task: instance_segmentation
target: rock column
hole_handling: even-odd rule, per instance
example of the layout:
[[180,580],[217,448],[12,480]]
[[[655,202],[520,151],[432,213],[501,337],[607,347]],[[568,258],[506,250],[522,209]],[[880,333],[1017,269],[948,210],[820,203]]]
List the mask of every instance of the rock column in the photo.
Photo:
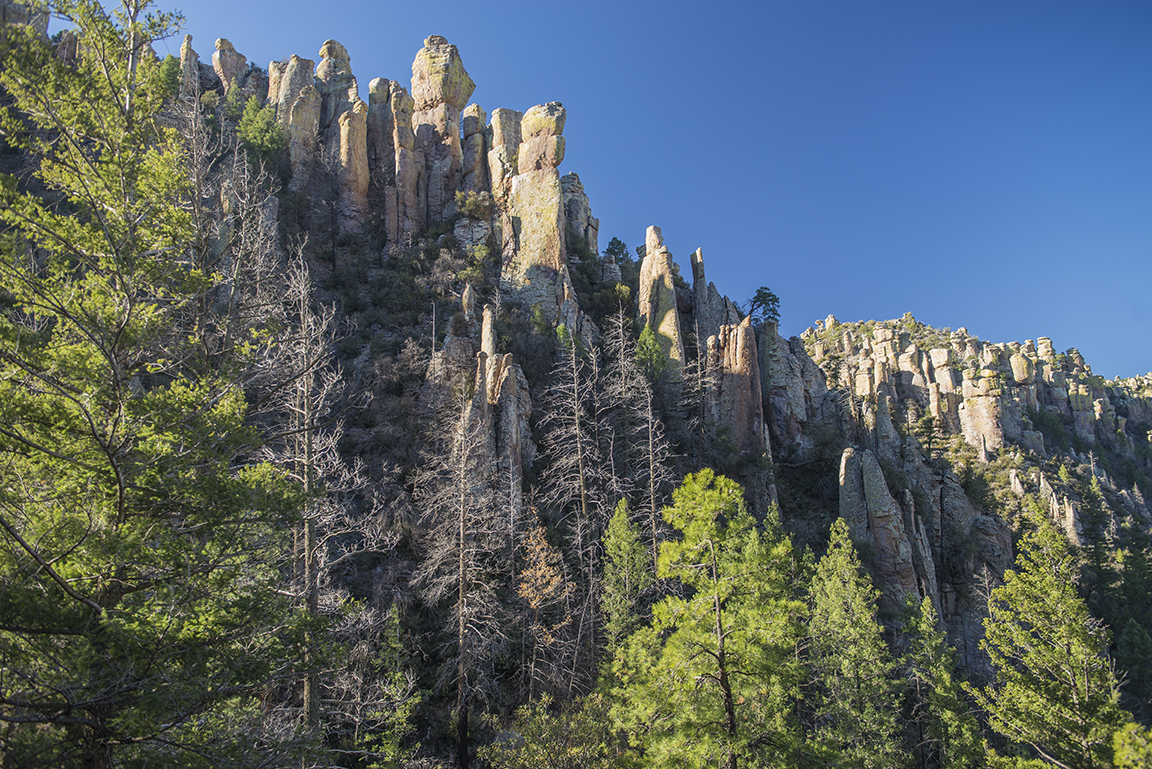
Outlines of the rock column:
[[[315,63],[311,60],[302,58],[294,54],[284,66],[277,80],[277,90],[273,93],[270,82],[269,101],[276,104],[277,116],[284,128],[289,129],[291,121],[291,111],[302,91],[307,87],[314,87],[314,71]],[[317,122],[319,118],[319,105],[317,105]]]
[[368,107],[363,101],[357,100],[350,109],[340,114],[339,119],[340,142],[339,193],[341,226],[347,229],[359,229],[367,209],[367,193],[369,181],[366,133]]
[[479,193],[488,191],[487,156],[487,142],[485,132],[487,116],[484,110],[477,104],[471,104],[464,110],[462,123],[463,135],[463,160],[461,188],[464,192]]
[[566,114],[562,104],[555,102],[530,108],[523,116],[520,128],[521,141],[517,153],[518,174],[512,180],[510,200],[511,228],[504,229],[505,259],[501,276],[501,292],[527,309],[538,304],[550,322],[558,323],[572,293],[567,269],[562,192],[557,167],[563,158],[564,142],[562,135]]
[[199,57],[192,47],[192,35],[185,35],[180,51],[181,77],[181,94],[186,97],[198,97],[200,93]]
[[216,49],[212,57],[213,67],[223,86],[226,95],[232,87],[239,88],[248,67],[246,57],[236,51],[232,44],[227,39],[221,38],[216,40],[215,45]]
[[427,39],[413,62],[412,91],[415,107],[412,124],[416,135],[417,146],[423,153],[425,182],[424,197],[421,202],[425,226],[438,223],[446,217],[460,183],[463,159],[459,128],[461,113],[475,86],[464,67],[457,48],[441,36],[433,35]]
[[653,330],[670,364],[669,372],[671,381],[679,381],[685,358],[681,333],[675,286],[673,279],[674,267],[671,254],[664,245],[660,227],[650,226],[646,232],[645,253],[640,272],[639,299],[639,315]]

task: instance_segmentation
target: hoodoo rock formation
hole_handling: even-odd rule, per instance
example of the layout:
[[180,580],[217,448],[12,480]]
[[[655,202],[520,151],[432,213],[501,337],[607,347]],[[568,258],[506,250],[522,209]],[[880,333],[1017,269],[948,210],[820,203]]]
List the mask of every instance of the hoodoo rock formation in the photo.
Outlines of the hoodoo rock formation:
[[[1107,382],[1093,375],[1076,349],[1057,355],[1050,339],[990,345],[960,330],[932,330],[910,317],[879,323],[841,323],[831,314],[799,338],[783,339],[772,321],[756,324],[707,280],[702,250],[690,255],[692,285],[684,283],[659,226],[646,229],[633,308],[640,324],[650,327],[668,364],[664,386],[670,432],[686,456],[711,439],[745,487],[751,507],[762,515],[785,483],[793,487],[778,499],[799,533],[821,528],[793,498],[821,494],[820,511],[845,518],[879,589],[885,616],[897,617],[907,602],[931,598],[964,667],[978,676],[986,663],[979,650],[985,606],[981,593],[1012,564],[1012,521],[993,511],[966,475],[940,459],[946,449],[971,467],[1003,467],[1003,492],[1019,507],[1032,496],[1074,542],[1087,537],[1084,497],[1052,463],[1058,460],[1099,484],[1114,512],[1148,527],[1152,518],[1139,487],[1097,468],[1097,456],[1121,457],[1141,472],[1151,472],[1152,378]],[[564,174],[566,109],[557,101],[518,110],[467,104],[475,86],[456,47],[434,34],[415,55],[410,91],[393,79],[373,78],[362,102],[346,49],[333,39],[322,43],[318,63],[296,56],[268,65],[267,97],[287,135],[288,189],[301,199],[335,201],[336,224],[348,234],[379,239],[381,261],[418,246],[446,261],[471,259],[497,275],[486,288],[461,287],[459,309],[431,354],[421,398],[431,412],[464,394],[468,429],[476,436],[475,469],[515,517],[525,510],[524,489],[536,472],[534,380],[508,351],[509,307],[547,337],[562,323],[571,337],[587,344],[600,335],[576,296],[573,276],[611,290],[633,266],[599,253],[599,227],[583,183],[576,173]],[[262,79],[224,38],[206,67],[185,37],[181,50],[181,90],[186,96],[235,88],[259,96]]]
[[654,330],[657,339],[672,368],[672,380],[678,380],[685,358],[675,282],[673,276],[677,270],[669,250],[665,247],[661,229],[656,226],[649,226],[646,233],[644,258],[640,270],[639,301],[639,317]]
[[464,68],[457,48],[441,36],[433,35],[426,39],[412,66],[412,95],[415,106],[412,122],[418,148],[423,153],[426,183],[423,199],[419,204],[425,216],[425,225],[431,225],[444,220],[459,188],[463,166],[463,155],[460,132],[461,113],[476,86]]

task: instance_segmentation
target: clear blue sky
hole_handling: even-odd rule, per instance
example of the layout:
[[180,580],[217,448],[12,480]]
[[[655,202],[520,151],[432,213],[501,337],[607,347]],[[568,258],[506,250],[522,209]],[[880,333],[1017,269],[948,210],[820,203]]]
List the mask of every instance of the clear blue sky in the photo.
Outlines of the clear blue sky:
[[1077,346],[1098,374],[1127,376],[1152,371],[1152,2],[1100,0],[802,0],[730,3],[582,2],[304,2],[300,0],[187,0],[160,6],[181,9],[201,60],[209,61],[215,38],[225,37],[261,67],[295,53],[314,59],[324,39],[335,38],[347,46],[363,96],[374,76],[410,82],[412,60],[424,37],[440,33],[456,44],[477,87],[472,99],[489,111],[560,100],[568,109],[566,158],[560,170],[579,172],[601,224],[601,246],[615,235],[632,246],[642,242],[646,225],[657,223],[686,275],[689,253],[702,246],[709,278],[739,302],[766,284],[781,297],[782,333],[791,336],[831,312],[844,321],[897,317],[908,310],[925,323],[967,329],[990,342],[1050,336],[1058,351]]

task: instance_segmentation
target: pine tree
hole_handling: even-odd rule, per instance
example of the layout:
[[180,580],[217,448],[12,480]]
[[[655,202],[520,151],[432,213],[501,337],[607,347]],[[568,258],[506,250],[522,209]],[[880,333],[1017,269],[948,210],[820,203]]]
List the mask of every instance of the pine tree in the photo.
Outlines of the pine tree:
[[620,761],[614,737],[605,727],[609,715],[607,702],[601,694],[594,694],[563,703],[558,707],[547,696],[536,702],[519,707],[510,728],[518,738],[499,740],[478,750],[481,757],[498,769],[608,769],[619,766],[629,766]]
[[280,123],[276,120],[275,109],[272,105],[262,107],[257,97],[252,96],[247,101],[237,128],[237,138],[253,162],[267,166],[273,163],[287,145],[287,139]]
[[939,628],[936,613],[930,598],[925,597],[910,623],[910,647],[902,662],[907,671],[912,697],[912,715],[909,726],[914,735],[918,765],[966,769],[982,766],[984,757],[979,726],[963,696],[962,687],[956,676],[954,650],[946,645],[944,634]]
[[1005,572],[1003,585],[991,591],[982,647],[988,654],[997,679],[986,687],[968,689],[988,714],[991,727],[1013,742],[1031,747],[1043,760],[1068,769],[1086,769],[1110,766],[1112,734],[1129,718],[1118,705],[1119,689],[1108,654],[1109,633],[1102,623],[1091,617],[1084,601],[1077,594],[1078,566],[1066,540],[1043,515],[1034,518],[1035,528],[1023,540],[1015,569]]
[[1152,769],[1152,738],[1144,726],[1134,723],[1130,723],[1115,732],[1113,739],[1113,762],[1116,769]]
[[608,526],[604,539],[605,561],[601,602],[608,654],[611,658],[624,640],[636,630],[641,620],[639,605],[642,594],[655,581],[646,549],[640,541],[637,527],[632,523],[626,500],[621,500]]
[[745,506],[739,485],[706,469],[688,477],[674,493],[674,506],[663,511],[665,519],[682,538],[661,545],[659,577],[680,581],[684,595],[670,595],[654,606],[652,623],[634,633],[615,660],[614,717],[651,765],[694,767],[775,765],[790,760],[797,750],[797,732],[793,714],[799,677],[796,655],[803,606],[791,595],[792,549],[774,514],[759,526]]
[[226,766],[244,743],[236,733],[258,718],[250,694],[288,678],[299,644],[275,568],[284,544],[281,530],[296,520],[302,497],[285,475],[254,459],[261,433],[250,422],[244,376],[259,364],[269,329],[250,326],[225,354],[206,356],[200,318],[230,314],[221,277],[197,268],[190,185],[180,135],[157,124],[167,86],[147,48],[174,28],[176,16],[151,13],[146,0],[128,0],[113,17],[94,1],[57,2],[56,12],[78,24],[84,44],[75,67],[61,62],[29,29],[0,28],[1,84],[13,102],[0,119],[6,142],[39,158],[36,175],[49,200],[19,191],[13,179],[4,180],[0,215],[9,228],[0,247],[0,489],[0,652],[6,672],[0,682],[0,752],[16,764],[105,767],[143,761],[201,761]]
[[903,684],[894,675],[896,665],[891,658],[877,618],[876,602],[879,594],[863,571],[843,518],[832,525],[829,548],[816,567],[810,591],[811,615],[809,626],[811,665],[818,691],[814,702],[816,717],[814,736],[820,748],[826,752],[831,766],[876,769],[902,766],[904,761],[899,748],[899,726],[896,712]]
[[1124,627],[1117,645],[1117,663],[1125,673],[1124,694],[1135,700],[1133,710],[1138,713],[1146,704],[1152,689],[1152,639],[1146,630],[1137,623],[1135,619],[1130,618]]

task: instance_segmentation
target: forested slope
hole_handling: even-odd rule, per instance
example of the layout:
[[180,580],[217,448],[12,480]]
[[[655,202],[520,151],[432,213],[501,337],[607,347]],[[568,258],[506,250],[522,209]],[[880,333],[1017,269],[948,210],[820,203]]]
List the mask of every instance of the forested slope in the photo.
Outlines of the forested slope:
[[777,334],[781,300],[765,286],[742,302],[718,294],[696,250],[685,279],[657,226],[634,249],[615,237],[602,249],[588,196],[576,174],[563,175],[565,109],[559,102],[488,112],[469,101],[474,85],[455,46],[434,35],[416,52],[411,87],[377,77],[362,91],[339,42],[323,41],[317,63],[296,55],[259,69],[221,38],[209,67],[185,39],[180,58],[158,59],[150,43],[174,32],[180,19],[134,0],[113,15],[86,1],[54,3],[59,34],[21,4],[5,4],[0,76],[4,171],[0,319],[0,766],[844,766],[1150,766],[1145,729],[1152,690],[1148,541],[1152,379],[1101,380],[1074,349],[1058,355],[1049,339],[995,345],[912,318],[843,324],[830,316],[796,339]]

